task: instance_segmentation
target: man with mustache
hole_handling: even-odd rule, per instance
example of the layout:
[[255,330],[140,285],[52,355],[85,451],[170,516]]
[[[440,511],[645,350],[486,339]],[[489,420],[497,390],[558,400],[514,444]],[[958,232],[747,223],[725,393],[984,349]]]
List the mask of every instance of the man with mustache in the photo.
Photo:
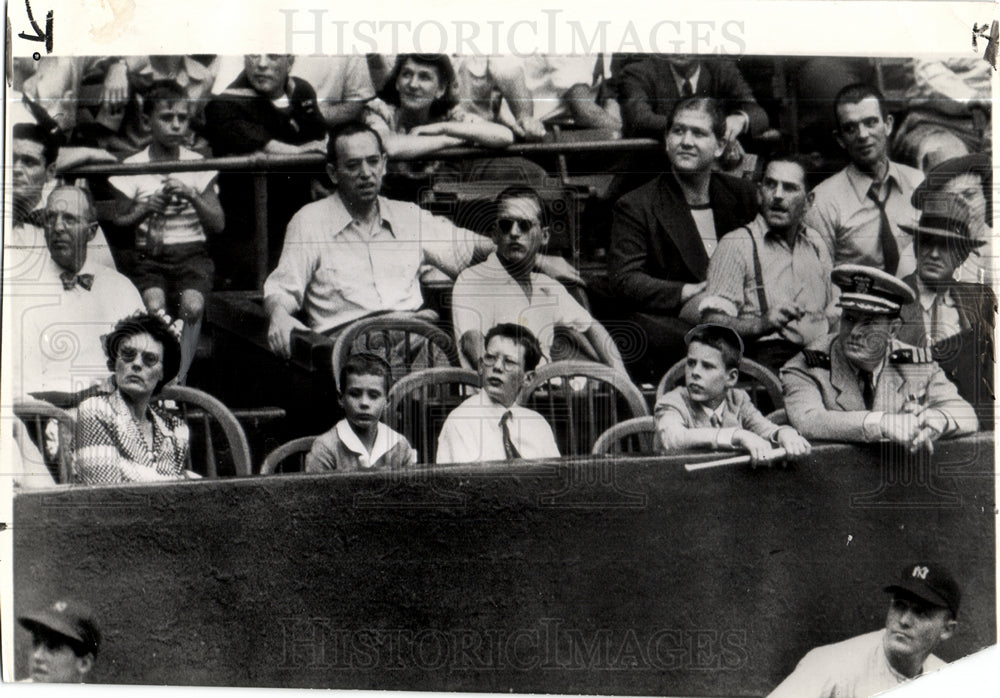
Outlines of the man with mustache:
[[936,563],[920,561],[904,567],[898,581],[883,588],[891,597],[884,629],[813,649],[798,664],[793,672],[770,694],[769,698],[866,698],[889,690],[907,681],[943,667],[945,663],[932,653],[939,644],[952,637],[956,629],[961,593],[960,587],[946,568]]
[[826,246],[817,232],[804,224],[803,219],[814,197],[807,183],[808,169],[801,157],[777,154],[767,163],[758,188],[760,204],[759,215],[747,225],[723,236],[710,262],[705,299],[699,304],[703,322],[725,325],[737,331],[747,344],[747,356],[776,371],[790,358],[829,332],[827,309],[832,306],[833,296],[830,274],[833,264]]
[[842,290],[838,305],[842,310],[839,333],[824,338],[789,361],[781,372],[789,421],[805,438],[847,442],[867,442],[887,440],[907,447],[911,453],[924,449],[932,452],[934,440],[976,432],[979,424],[972,406],[960,397],[956,388],[933,359],[929,350],[894,341],[902,323],[899,316],[902,305],[914,302],[914,293],[907,284],[883,271],[858,265],[841,265],[833,269],[832,280]]

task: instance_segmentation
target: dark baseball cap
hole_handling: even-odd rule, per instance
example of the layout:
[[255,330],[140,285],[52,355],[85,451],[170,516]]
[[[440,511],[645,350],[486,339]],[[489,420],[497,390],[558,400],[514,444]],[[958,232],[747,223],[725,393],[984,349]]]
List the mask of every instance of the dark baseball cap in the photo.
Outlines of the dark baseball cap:
[[96,655],[100,646],[101,636],[90,609],[80,603],[70,600],[58,600],[44,610],[19,616],[17,620],[24,627],[33,633],[37,630],[49,631],[66,638],[84,649]]
[[957,617],[961,598],[961,589],[949,571],[939,563],[920,561],[906,566],[902,571],[898,582],[885,586],[884,591],[892,593],[901,591],[914,596],[936,606],[947,608]]

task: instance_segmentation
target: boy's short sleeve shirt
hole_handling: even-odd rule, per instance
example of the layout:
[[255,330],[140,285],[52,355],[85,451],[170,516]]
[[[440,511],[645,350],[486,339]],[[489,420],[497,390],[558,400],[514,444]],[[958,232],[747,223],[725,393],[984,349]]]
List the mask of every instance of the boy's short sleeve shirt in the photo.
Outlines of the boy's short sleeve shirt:
[[[133,200],[148,198],[160,190],[168,179],[177,180],[201,193],[211,188],[213,192],[218,193],[217,185],[215,181],[218,175],[217,171],[193,171],[185,172],[120,176],[109,178],[109,183],[124,195]],[[168,205],[167,210],[161,217],[163,229],[163,245],[205,242],[206,237],[196,210],[190,202],[175,197]],[[126,164],[146,164],[150,162],[149,147],[123,161]],[[188,149],[181,147],[178,160],[184,161],[204,159],[201,155]],[[150,216],[139,224],[139,230],[146,231],[156,216]]]

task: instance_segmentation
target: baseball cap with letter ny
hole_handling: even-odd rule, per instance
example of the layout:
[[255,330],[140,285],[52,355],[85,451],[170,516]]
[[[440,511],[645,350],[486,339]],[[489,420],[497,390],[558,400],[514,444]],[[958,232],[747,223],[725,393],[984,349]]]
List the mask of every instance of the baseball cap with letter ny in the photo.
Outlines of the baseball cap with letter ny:
[[947,569],[938,563],[921,561],[905,566],[902,571],[898,581],[885,587],[883,591],[890,592],[901,591],[917,597],[935,606],[948,608],[956,618],[961,600],[961,591],[959,586]]

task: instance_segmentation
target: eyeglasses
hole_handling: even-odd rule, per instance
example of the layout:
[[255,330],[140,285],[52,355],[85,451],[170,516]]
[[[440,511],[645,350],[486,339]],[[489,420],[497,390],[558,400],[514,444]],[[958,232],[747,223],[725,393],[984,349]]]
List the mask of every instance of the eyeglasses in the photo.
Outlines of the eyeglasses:
[[505,356],[503,357],[493,354],[488,353],[483,355],[482,360],[483,365],[487,367],[494,367],[499,361],[504,371],[510,371],[519,370],[521,366],[520,362]]
[[55,211],[45,211],[40,215],[40,219],[43,225],[51,227],[55,227],[60,220],[65,226],[74,227],[84,225],[89,225],[90,221],[73,214],[60,210]]
[[497,226],[500,232],[504,234],[510,234],[516,222],[518,228],[521,233],[527,233],[536,225],[536,221],[530,219],[514,218],[508,218],[504,217],[497,220]]
[[118,358],[127,363],[132,363],[141,353],[141,360],[144,366],[148,368],[154,367],[161,362],[161,357],[156,353],[145,351],[141,352],[135,348],[129,347],[123,347],[119,349]]

